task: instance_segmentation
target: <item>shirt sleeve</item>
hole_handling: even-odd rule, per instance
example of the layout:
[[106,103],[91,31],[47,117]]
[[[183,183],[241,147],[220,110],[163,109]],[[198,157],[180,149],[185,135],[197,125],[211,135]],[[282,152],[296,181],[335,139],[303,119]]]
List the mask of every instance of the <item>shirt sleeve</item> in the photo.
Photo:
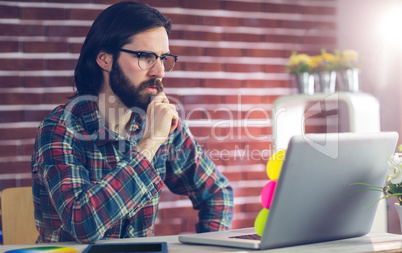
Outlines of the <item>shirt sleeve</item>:
[[132,216],[154,196],[159,193],[163,185],[163,181],[146,158],[139,153],[131,150],[106,174],[97,182],[90,182],[89,170],[85,168],[87,148],[85,142],[77,138],[76,132],[64,125],[49,121],[40,127],[35,147],[32,167],[33,173],[38,173],[54,207],[62,221],[64,229],[80,243],[93,243],[102,238],[104,233],[118,221]]
[[233,216],[233,191],[226,177],[217,170],[215,165],[208,157],[196,141],[192,137],[190,130],[181,120],[173,136],[167,163],[166,179],[165,182],[168,188],[174,193],[184,195],[188,195],[193,205],[194,209],[199,210],[199,221],[196,225],[196,233],[230,229]]

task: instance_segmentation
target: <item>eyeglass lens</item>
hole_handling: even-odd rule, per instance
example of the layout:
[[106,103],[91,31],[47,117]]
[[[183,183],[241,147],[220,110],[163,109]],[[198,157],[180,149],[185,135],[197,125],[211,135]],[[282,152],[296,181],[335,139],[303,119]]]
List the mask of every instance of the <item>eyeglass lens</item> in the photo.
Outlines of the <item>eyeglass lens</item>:
[[[151,68],[155,65],[157,58],[157,56],[153,54],[143,52],[138,59],[138,63],[140,68],[146,70],[150,69]],[[165,56],[161,56],[161,60],[164,66],[166,72],[167,71],[171,71],[173,68],[175,64],[175,57],[168,55],[163,55]]]

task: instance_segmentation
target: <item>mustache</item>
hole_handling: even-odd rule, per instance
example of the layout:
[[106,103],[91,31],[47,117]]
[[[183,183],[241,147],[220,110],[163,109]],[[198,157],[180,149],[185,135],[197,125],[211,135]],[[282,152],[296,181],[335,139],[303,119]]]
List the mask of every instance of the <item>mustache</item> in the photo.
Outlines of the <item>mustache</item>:
[[157,79],[154,78],[147,81],[142,82],[140,85],[140,90],[147,89],[145,88],[152,87],[156,87],[158,93],[163,91],[164,90],[164,86],[161,80]]

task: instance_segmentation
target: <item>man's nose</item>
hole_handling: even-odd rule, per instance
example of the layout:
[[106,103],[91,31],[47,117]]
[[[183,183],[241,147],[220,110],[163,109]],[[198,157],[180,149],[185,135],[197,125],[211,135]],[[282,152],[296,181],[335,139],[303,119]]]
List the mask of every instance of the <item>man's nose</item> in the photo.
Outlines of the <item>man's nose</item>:
[[163,78],[165,73],[165,69],[162,60],[159,58],[158,58],[155,63],[148,71],[149,75],[154,77]]

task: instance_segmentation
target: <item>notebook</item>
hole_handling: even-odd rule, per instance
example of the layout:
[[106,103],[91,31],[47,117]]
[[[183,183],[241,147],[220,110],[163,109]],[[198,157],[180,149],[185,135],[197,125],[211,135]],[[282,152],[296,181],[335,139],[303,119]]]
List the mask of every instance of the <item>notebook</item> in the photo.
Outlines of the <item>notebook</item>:
[[361,185],[351,185],[355,183],[366,183],[380,186],[384,185],[388,166],[388,160],[395,150],[399,134],[395,132],[380,132],[378,133],[348,133],[308,134],[292,137],[289,143],[262,236],[259,240],[235,238],[241,235],[250,235],[255,234],[254,228],[249,228],[197,234],[185,234],[179,236],[179,241],[183,243],[216,245],[252,249],[267,249],[285,247],[362,236],[370,232],[377,206],[367,209],[367,205],[381,196],[381,192],[371,191],[355,191],[366,187]]

